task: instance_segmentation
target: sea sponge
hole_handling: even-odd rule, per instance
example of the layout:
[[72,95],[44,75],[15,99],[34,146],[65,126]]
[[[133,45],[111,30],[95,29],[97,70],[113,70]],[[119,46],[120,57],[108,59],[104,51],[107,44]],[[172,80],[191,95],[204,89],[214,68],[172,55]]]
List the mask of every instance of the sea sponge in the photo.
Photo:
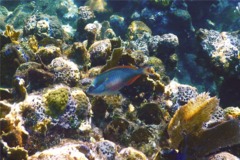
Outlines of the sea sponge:
[[19,44],[18,39],[20,35],[20,32],[14,30],[13,26],[9,25],[6,25],[6,30],[4,31],[4,35],[10,38],[12,42],[12,43],[17,44]]
[[203,125],[203,123],[209,120],[211,115],[218,105],[219,101],[216,97],[209,97],[208,93],[203,93],[201,94],[200,94],[194,99],[189,100],[188,103],[178,109],[171,120],[169,124],[167,129],[171,142],[171,146],[174,148],[178,148],[178,147],[180,143],[183,139],[183,135],[194,134],[198,133],[201,129]]
[[62,114],[63,114],[66,108],[68,102],[69,96],[69,92],[67,88],[61,87],[63,88],[53,89],[55,90],[50,90],[45,94],[43,96],[46,109],[46,114],[47,114],[53,117],[57,117]]

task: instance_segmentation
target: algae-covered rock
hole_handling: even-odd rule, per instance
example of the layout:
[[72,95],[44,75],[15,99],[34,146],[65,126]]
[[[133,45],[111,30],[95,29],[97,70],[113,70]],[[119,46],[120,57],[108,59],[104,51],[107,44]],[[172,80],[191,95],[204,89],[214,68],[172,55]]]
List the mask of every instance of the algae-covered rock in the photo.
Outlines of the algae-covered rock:
[[53,59],[51,63],[49,65],[50,70],[54,73],[55,76],[54,81],[58,83],[64,83],[71,86],[76,86],[80,78],[80,72],[77,65],[71,61],[63,58],[62,57],[58,57],[58,58]]
[[221,32],[213,30],[201,29],[199,29],[197,33],[197,37],[200,42],[201,54],[199,54],[200,57],[204,57],[208,58],[208,61],[204,61],[205,63],[207,62],[207,64],[201,64],[204,65],[209,66],[209,62],[213,67],[213,72],[216,73],[223,75],[239,75],[240,70],[238,69],[239,67],[239,56],[240,52],[239,51],[240,47],[239,36],[240,32],[239,31],[233,32]]
[[69,58],[74,60],[77,63],[84,66],[90,66],[90,55],[86,48],[83,44],[84,43],[76,42],[75,42],[71,48],[71,50],[69,54],[68,55]]
[[124,148],[120,151],[118,157],[117,155],[117,159],[122,160],[128,159],[129,160],[137,160],[135,159],[140,160],[146,160],[148,159],[144,153],[142,153],[142,152],[135,149],[131,147],[126,147],[128,148]]
[[76,107],[76,115],[77,115],[79,119],[85,120],[89,120],[87,119],[91,116],[92,110],[91,112],[91,107],[92,107],[88,98],[86,94],[80,89],[74,88],[76,89],[72,89],[71,92],[72,100],[75,101],[75,102],[77,106]]
[[240,119],[240,108],[238,107],[228,107],[224,109],[224,115],[228,118],[233,118]]
[[148,127],[142,126],[144,127],[140,127],[133,131],[131,136],[131,140],[135,142],[136,143],[148,143],[150,138],[153,137],[153,134],[150,129],[146,128]]
[[85,5],[90,7],[93,11],[100,12],[104,12],[108,10],[106,8],[107,4],[105,0],[95,0],[97,1],[92,0],[88,0],[85,4]]
[[148,103],[144,104],[139,108],[137,112],[138,112],[138,118],[143,121],[147,124],[159,124],[162,120],[163,118],[161,110],[159,105],[155,103]]
[[98,154],[101,159],[107,159],[112,160],[114,159],[117,152],[117,148],[116,144],[113,143],[113,142],[106,140],[102,140],[104,141],[97,142],[96,147],[97,147],[96,149]]
[[111,50],[112,48],[111,43],[109,39],[105,39],[105,40],[98,41],[92,44],[88,50],[90,54],[90,57],[92,66],[103,65],[105,64],[107,59],[109,58],[111,54]]
[[9,160],[27,160],[28,158],[28,154],[27,150],[26,150],[22,147],[10,147],[12,148],[8,148],[7,151],[7,157],[5,157]]
[[61,53],[61,49],[55,46],[51,45],[49,46],[44,47],[37,49],[39,50],[35,53],[37,57],[38,56],[39,56],[38,61],[42,61],[43,63],[47,65],[50,64],[53,59],[57,57],[60,57]]
[[54,117],[55,118],[64,113],[69,97],[69,92],[67,88],[59,88],[54,90],[50,90],[45,94],[43,95],[44,99],[44,101],[46,108],[46,113],[52,117]]
[[197,159],[204,156],[204,155],[208,155],[215,152],[220,150],[221,149],[229,147],[240,144],[240,136],[239,138],[240,131],[239,120],[230,120],[223,123],[209,129],[200,131],[197,135],[189,135],[185,138],[187,138],[186,144],[182,143],[180,150],[181,153],[183,151],[185,147],[189,149],[186,152],[186,158],[193,159]]
[[42,159],[40,160],[57,159],[67,159],[71,160],[73,159],[84,160],[88,160],[88,158],[83,154],[85,153],[80,152],[78,148],[80,146],[77,144],[68,144],[61,146],[57,146],[53,148],[48,149],[41,152],[39,152],[29,157],[28,160],[37,160]]
[[23,29],[23,35],[26,36],[31,35],[35,35],[38,40],[40,40],[47,37],[52,37],[58,39],[62,39],[63,37],[63,31],[59,21],[58,20],[56,16],[50,16],[46,14],[34,14],[28,18]]
[[98,34],[100,33],[101,25],[97,23],[90,23],[86,25],[84,29],[87,33],[87,40],[88,38],[87,44],[87,48],[89,48],[96,40]]
[[130,143],[130,135],[128,131],[128,130],[132,130],[130,129],[134,127],[130,125],[132,124],[126,120],[122,118],[117,118],[108,123],[108,124],[104,130],[104,136],[105,138],[114,142],[118,142],[122,144],[126,145]]
[[135,21],[131,22],[131,23],[128,28],[128,36],[130,40],[134,40],[141,37],[142,36],[144,32],[146,32],[150,34],[152,34],[152,31],[151,30],[144,22],[140,21]]

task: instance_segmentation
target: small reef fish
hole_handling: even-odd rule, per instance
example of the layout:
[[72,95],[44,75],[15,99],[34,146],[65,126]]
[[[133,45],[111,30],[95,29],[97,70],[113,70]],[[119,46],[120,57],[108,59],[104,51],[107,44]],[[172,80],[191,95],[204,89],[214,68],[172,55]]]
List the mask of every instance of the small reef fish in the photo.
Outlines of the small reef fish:
[[95,78],[90,86],[87,90],[87,93],[91,95],[111,95],[119,93],[119,90],[123,88],[125,86],[131,85],[134,82],[142,75],[147,75],[152,74],[154,73],[154,69],[151,67],[140,68],[138,69],[134,67],[130,66],[119,66],[108,70],[99,75]]

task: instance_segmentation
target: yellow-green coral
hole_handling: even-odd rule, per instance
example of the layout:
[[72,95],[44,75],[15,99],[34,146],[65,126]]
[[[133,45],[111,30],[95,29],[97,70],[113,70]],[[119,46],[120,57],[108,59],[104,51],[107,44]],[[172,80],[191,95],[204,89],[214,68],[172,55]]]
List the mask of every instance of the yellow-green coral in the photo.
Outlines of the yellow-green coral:
[[10,38],[12,42],[12,43],[17,44],[19,44],[18,40],[20,33],[20,32],[14,30],[13,26],[9,25],[6,25],[6,30],[4,31],[4,35]]
[[167,130],[170,137],[172,147],[174,148],[178,148],[178,146],[183,139],[183,135],[193,134],[197,134],[202,128],[203,123],[209,120],[211,115],[218,105],[219,101],[216,97],[212,97],[211,99],[207,93],[203,93],[199,95],[194,99],[189,100],[188,103],[183,106],[180,107],[176,112],[170,122]]
[[30,37],[29,36],[28,43],[29,47],[33,50],[32,51],[36,52],[38,49],[38,41],[37,41],[35,36],[34,35]]
[[68,89],[66,88],[59,88],[57,89],[51,90],[49,91],[45,94],[43,96],[46,109],[46,113],[51,116],[55,118],[64,113],[69,97]]

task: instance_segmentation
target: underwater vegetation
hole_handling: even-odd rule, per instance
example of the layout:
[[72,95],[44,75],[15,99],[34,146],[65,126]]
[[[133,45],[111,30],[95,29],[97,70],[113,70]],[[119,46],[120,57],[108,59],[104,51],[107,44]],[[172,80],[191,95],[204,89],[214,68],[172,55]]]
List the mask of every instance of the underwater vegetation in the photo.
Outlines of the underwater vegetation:
[[9,1],[0,0],[0,159],[7,160],[46,160],[50,159],[113,160],[196,160],[240,159],[240,154],[240,3],[234,0],[218,1],[139,0],[112,1],[108,0],[61,0]]

